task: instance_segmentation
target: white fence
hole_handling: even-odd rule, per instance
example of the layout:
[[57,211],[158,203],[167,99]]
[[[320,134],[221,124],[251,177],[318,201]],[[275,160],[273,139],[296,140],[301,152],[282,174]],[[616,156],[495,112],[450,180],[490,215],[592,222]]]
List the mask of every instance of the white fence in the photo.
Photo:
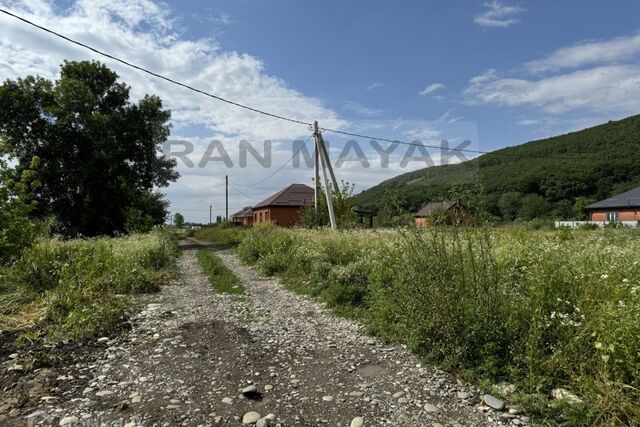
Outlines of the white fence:
[[558,228],[565,227],[574,228],[578,228],[584,225],[589,224],[593,224],[598,226],[602,229],[606,224],[613,223],[622,224],[623,226],[630,227],[635,227],[639,226],[639,221],[555,221],[555,227]]

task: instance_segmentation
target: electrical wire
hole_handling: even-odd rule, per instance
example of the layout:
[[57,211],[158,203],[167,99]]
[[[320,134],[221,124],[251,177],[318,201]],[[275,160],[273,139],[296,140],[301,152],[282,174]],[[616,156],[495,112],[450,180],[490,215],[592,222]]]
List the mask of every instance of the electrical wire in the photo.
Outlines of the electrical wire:
[[276,170],[271,174],[265,178],[259,181],[249,185],[245,186],[239,186],[242,188],[255,188],[255,186],[263,183],[275,176],[278,173],[292,161],[294,157],[298,155],[307,145],[310,140],[314,135],[312,134],[298,150],[292,154],[292,156],[283,164]]
[[229,186],[233,189],[240,194],[253,201],[257,203],[258,201],[253,198],[237,188],[232,184],[229,182],[228,181]]
[[120,63],[171,83],[223,102],[257,113],[274,118],[311,127],[311,123],[306,122],[299,120],[272,113],[242,104],[202,90],[149,70],[141,66],[132,63],[71,38],[45,27],[37,24],[27,19],[17,15],[4,9],[0,8],[0,12],[24,22],[34,27],[63,39],[69,42],[82,47],[100,55],[116,61]]
[[[4,9],[0,8],[0,12],[19,20],[36,28],[58,37],[66,41],[84,48],[105,57],[173,84],[217,100],[237,107],[273,118],[310,127],[312,127],[311,123],[272,113],[236,102],[186,84],[152,71],[100,50],[82,42],[73,39],[48,28],[35,23],[25,18],[8,11]],[[458,148],[450,148],[449,151],[456,152],[462,152],[485,155],[525,158],[533,158],[567,160],[591,160],[594,159],[587,156],[574,157],[564,156],[530,155],[519,155],[521,154]],[[441,147],[414,142],[410,142],[377,137],[332,129],[328,128],[322,128],[319,130],[354,137],[412,146],[421,146],[427,148],[444,149]],[[274,175],[281,170],[286,164],[273,174]],[[271,176],[264,179],[266,180],[271,178]]]
[[[514,153],[504,153],[496,151],[487,151],[470,149],[456,148],[446,148],[450,151],[461,152],[465,152],[477,154],[503,156],[523,158],[539,158],[546,159],[569,160],[593,160],[593,157],[583,156],[578,157],[560,156],[551,156],[543,155],[539,156],[530,154],[525,155]],[[325,128],[319,130],[353,137],[399,144],[413,146],[421,146],[427,148],[432,148],[441,150],[445,147],[425,144],[418,142],[410,142],[398,140],[394,140],[372,136]]]

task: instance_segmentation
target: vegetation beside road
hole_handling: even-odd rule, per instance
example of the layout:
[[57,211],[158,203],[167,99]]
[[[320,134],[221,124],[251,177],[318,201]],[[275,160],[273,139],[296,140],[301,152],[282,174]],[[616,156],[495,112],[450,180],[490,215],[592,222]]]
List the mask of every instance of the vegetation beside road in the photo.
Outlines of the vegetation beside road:
[[173,271],[178,250],[174,240],[167,233],[155,232],[114,238],[75,239],[67,241],[43,238],[37,241],[29,248],[11,265],[0,270],[0,331],[16,329],[29,330],[29,337],[47,336],[54,339],[71,338],[85,338],[109,333],[120,326],[125,316],[127,304],[126,295],[157,291],[162,283],[168,281]]
[[207,277],[212,287],[219,293],[236,294],[244,294],[244,287],[234,273],[226,267],[222,261],[212,250],[206,249],[200,249],[197,254],[198,263]]
[[196,239],[222,245],[227,245],[234,246],[239,244],[243,239],[248,230],[247,228],[226,224],[216,224],[214,225],[206,226],[194,232],[193,235]]
[[[509,400],[521,403],[541,422],[599,425],[626,425],[640,421],[640,284],[639,235],[637,230],[610,230],[600,231],[564,230],[552,232],[517,229],[485,230],[432,229],[425,231],[351,231],[295,230],[261,227],[247,233],[237,250],[243,260],[259,267],[265,274],[279,274],[297,290],[319,297],[343,315],[356,318],[368,326],[371,332],[389,341],[405,343],[425,359],[462,374],[488,387],[503,380],[518,386]],[[581,401],[572,404],[550,398],[551,391],[559,387],[571,390]]]

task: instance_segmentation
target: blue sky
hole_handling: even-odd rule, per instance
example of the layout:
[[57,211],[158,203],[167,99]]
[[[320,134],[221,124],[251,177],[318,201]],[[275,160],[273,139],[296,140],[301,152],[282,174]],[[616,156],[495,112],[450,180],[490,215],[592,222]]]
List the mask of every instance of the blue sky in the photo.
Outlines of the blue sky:
[[[640,3],[636,1],[408,1],[397,2],[333,1],[318,2],[238,0],[154,2],[150,0],[84,0],[60,2],[0,0],[1,5],[30,19],[159,72],[229,98],[304,120],[318,120],[324,126],[406,140],[417,138],[426,142],[471,139],[473,148],[491,150],[573,130],[640,112]],[[250,162],[247,168],[228,168],[220,162],[208,162],[202,169],[180,165],[181,180],[165,190],[174,211],[182,211],[189,220],[208,220],[208,204],[213,204],[220,215],[225,173],[245,194],[231,190],[231,209],[247,205],[292,182],[310,183],[311,170],[286,168],[259,187],[249,185],[267,176],[291,156],[291,140],[308,138],[308,129],[236,110],[108,62],[132,88],[134,97],[157,92],[174,114],[172,138],[188,140],[195,148],[192,157],[197,161],[211,139],[220,139],[235,162],[238,143],[242,138],[262,146],[263,139],[273,140],[272,169]],[[8,18],[0,17],[0,78],[12,78],[34,73],[53,78],[62,59],[100,59],[87,52],[51,38]],[[390,167],[382,168],[374,160],[368,169],[355,161],[336,171],[338,177],[354,183],[359,191],[400,173],[426,166],[417,160],[405,168],[398,166],[405,150],[397,150]],[[327,135],[335,159],[346,140]],[[376,154],[365,142],[366,155]]]

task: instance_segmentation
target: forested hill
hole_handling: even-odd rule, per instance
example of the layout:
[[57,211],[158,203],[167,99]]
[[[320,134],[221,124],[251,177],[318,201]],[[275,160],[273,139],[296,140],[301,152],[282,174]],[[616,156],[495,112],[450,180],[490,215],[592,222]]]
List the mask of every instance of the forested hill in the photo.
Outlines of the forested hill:
[[467,203],[472,209],[486,213],[503,220],[543,218],[580,218],[586,204],[640,185],[640,114],[619,121],[611,122],[583,130],[499,150],[460,164],[432,167],[404,174],[386,181],[356,196],[356,204],[361,207],[386,212],[393,210],[416,212],[425,202],[438,201],[452,197]]

